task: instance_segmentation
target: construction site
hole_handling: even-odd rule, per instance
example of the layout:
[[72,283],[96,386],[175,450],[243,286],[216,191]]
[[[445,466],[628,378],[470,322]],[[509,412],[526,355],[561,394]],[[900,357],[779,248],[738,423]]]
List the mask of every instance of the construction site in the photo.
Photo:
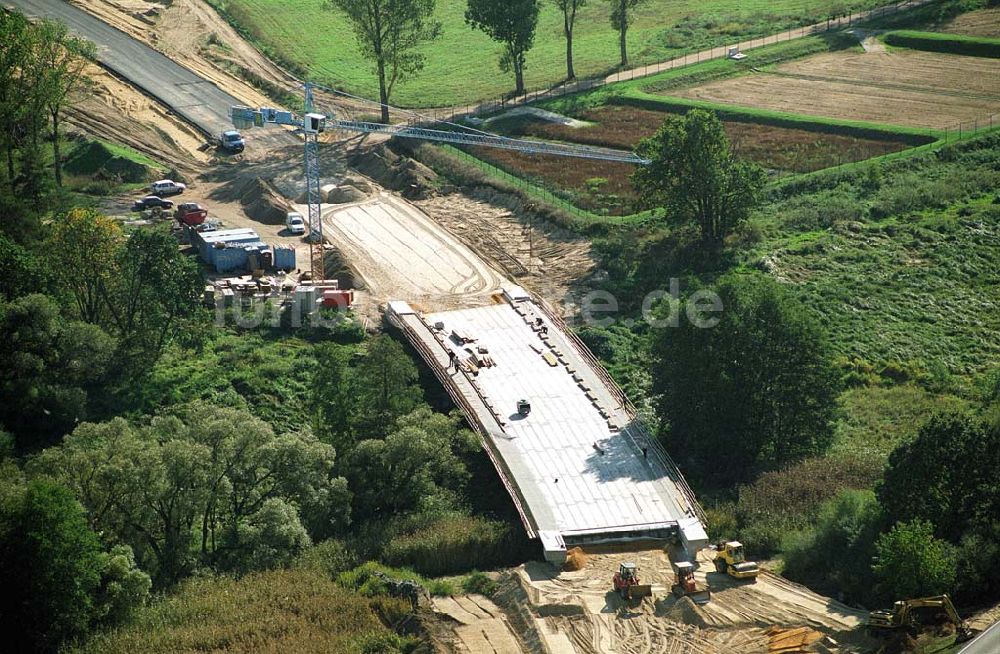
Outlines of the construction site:
[[[490,574],[499,585],[493,597],[473,594],[432,598],[422,619],[441,652],[555,654],[733,654],[864,653],[880,651],[885,642],[868,632],[869,612],[817,594],[748,559],[738,541],[710,541],[707,517],[678,466],[604,367],[564,321],[577,309],[564,299],[569,292],[588,288],[598,260],[586,238],[534,216],[516,199],[450,189],[431,169],[391,149],[390,138],[467,143],[566,161],[646,163],[630,152],[581,145],[536,143],[457,130],[402,111],[392,129],[367,121],[372,105],[307,83],[302,114],[282,110],[248,78],[297,97],[303,83],[265,58],[214,11],[200,1],[78,0],[69,7],[185,70],[213,94],[190,93],[179,101],[141,83],[111,60],[88,69],[95,91],[69,115],[69,122],[84,133],[113,138],[170,164],[173,177],[189,184],[182,199],[197,206],[197,220],[164,210],[143,213],[140,221],[174,220],[179,242],[205,264],[205,305],[222,308],[264,300],[307,316],[323,308],[353,311],[370,331],[385,329],[407,343],[475,432],[519,516],[525,535],[538,543],[538,559]],[[236,127],[246,139],[246,151],[221,157],[212,146],[219,133]],[[228,47],[195,46],[186,35],[211,33]],[[123,216],[131,197],[109,200],[108,213]],[[305,234],[292,232],[291,214],[305,217]],[[37,11],[41,2],[14,3]]]

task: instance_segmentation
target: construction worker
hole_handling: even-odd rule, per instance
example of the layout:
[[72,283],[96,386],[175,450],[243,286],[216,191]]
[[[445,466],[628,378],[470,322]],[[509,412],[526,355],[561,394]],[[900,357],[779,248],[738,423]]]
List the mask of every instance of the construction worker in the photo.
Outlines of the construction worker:
[[458,371],[457,360],[457,356],[453,350],[449,350],[448,355],[449,353],[449,363],[448,368],[449,372],[453,367],[456,373]]

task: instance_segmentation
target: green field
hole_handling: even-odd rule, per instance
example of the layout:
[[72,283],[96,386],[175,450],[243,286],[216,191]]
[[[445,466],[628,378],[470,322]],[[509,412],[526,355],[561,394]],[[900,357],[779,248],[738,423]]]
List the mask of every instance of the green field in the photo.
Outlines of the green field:
[[[639,11],[629,35],[630,58],[633,65],[663,60],[677,55],[746,38],[766,35],[842,13],[890,3],[885,0],[754,0],[738,3],[731,0],[678,1],[652,0]],[[240,30],[260,45],[268,55],[287,64],[316,82],[333,84],[368,97],[377,97],[377,86],[369,63],[359,56],[352,30],[343,16],[322,9],[320,0],[209,0]],[[501,73],[497,65],[498,47],[480,32],[473,31],[464,22],[465,0],[438,0],[436,17],[444,25],[441,39],[424,47],[428,65],[420,76],[397,86],[393,104],[415,107],[446,106],[494,98],[513,89],[513,76]],[[618,63],[617,36],[608,23],[608,4],[602,0],[592,0],[578,15],[575,37],[575,62],[578,77],[590,76],[612,70]],[[527,57],[526,86],[540,88],[561,81],[565,74],[565,50],[561,13],[550,2],[544,1],[534,47]]]

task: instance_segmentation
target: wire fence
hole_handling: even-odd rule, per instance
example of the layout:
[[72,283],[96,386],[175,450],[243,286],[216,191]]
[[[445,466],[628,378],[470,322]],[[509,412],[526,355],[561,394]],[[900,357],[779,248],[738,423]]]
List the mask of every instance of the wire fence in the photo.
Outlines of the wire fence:
[[898,0],[892,3],[861,12],[853,12],[829,18],[819,23],[790,29],[784,32],[723,45],[696,52],[688,52],[667,61],[654,61],[631,68],[617,71],[606,76],[576,80],[555,86],[528,90],[520,94],[502,95],[493,100],[449,108],[423,110],[423,114],[435,120],[454,121],[465,118],[491,114],[508,108],[586,91],[612,84],[641,78],[667,71],[712,60],[729,58],[733,49],[737,52],[794,40],[809,36],[845,29],[873,20],[878,20],[930,4],[938,0]]

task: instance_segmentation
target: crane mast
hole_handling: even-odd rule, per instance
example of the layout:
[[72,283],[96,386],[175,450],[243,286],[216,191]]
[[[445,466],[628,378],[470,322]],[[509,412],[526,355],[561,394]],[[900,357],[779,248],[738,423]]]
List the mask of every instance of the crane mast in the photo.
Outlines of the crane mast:
[[530,154],[540,154],[644,165],[650,162],[633,153],[607,148],[509,138],[466,128],[461,131],[443,130],[408,124],[389,125],[380,123],[339,119],[332,115],[315,113],[313,91],[315,85],[305,82],[304,115],[299,116],[289,111],[267,107],[254,108],[245,106],[235,106],[230,109],[231,120],[238,129],[261,127],[269,123],[296,127],[302,131],[304,138],[304,154],[308,209],[311,274],[314,283],[325,280],[325,255],[321,209],[319,135],[329,128],[361,133],[376,133],[399,137],[472,146],[500,148]]

